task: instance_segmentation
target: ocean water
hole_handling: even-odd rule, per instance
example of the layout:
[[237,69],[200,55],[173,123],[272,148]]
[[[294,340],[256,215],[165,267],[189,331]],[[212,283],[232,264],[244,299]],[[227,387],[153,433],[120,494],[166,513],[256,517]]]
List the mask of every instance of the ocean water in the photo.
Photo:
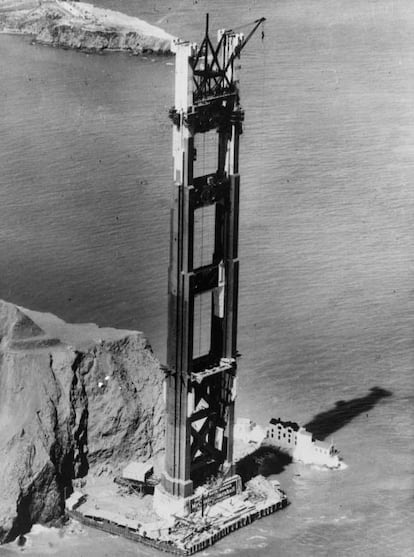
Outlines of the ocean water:
[[[263,424],[275,416],[315,425],[340,449],[348,468],[332,473],[293,463],[278,476],[292,503],[287,510],[260,521],[221,541],[203,555],[278,556],[414,556],[413,520],[414,428],[413,400],[414,231],[414,45],[412,38],[414,11],[411,0],[296,0],[236,2],[103,0],[95,3],[160,23],[168,32],[196,40],[202,35],[204,12],[210,11],[211,28],[239,26],[262,16],[267,17],[264,40],[256,33],[242,55],[241,94],[246,116],[241,151],[240,289],[239,334],[240,365],[237,413]],[[0,297],[37,310],[54,312],[65,319],[144,330],[161,361],[165,356],[171,150],[171,130],[167,112],[173,101],[173,59],[150,56],[138,58],[123,54],[89,55],[32,45],[27,38],[0,35]],[[152,550],[88,530],[58,550],[59,555],[156,555]],[[45,554],[34,545],[27,554]]]

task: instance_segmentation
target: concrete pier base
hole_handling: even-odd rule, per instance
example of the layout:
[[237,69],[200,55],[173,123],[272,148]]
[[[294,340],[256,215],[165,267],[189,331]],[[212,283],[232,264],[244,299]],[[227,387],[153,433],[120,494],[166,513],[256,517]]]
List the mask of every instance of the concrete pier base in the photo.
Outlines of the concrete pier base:
[[153,507],[154,511],[162,518],[167,520],[172,519],[176,516],[186,517],[189,513],[189,501],[190,497],[176,497],[167,492],[161,484],[159,484],[154,488]]
[[[234,476],[217,486],[187,498],[179,498],[170,495],[159,485],[154,493],[153,507],[163,518],[156,518],[149,506],[145,510],[146,514],[145,518],[141,515],[139,519],[131,517],[126,508],[122,511],[114,512],[106,508],[99,498],[102,494],[100,490],[96,490],[95,497],[89,501],[87,497],[78,495],[74,502],[70,501],[66,511],[69,516],[89,526],[142,543],[148,546],[177,555],[188,556],[205,549],[232,532],[249,524],[254,521],[284,508],[288,503],[286,496],[277,483],[268,481],[261,477],[253,478],[246,486],[246,490],[240,493],[238,489],[240,477]],[[146,504],[146,498],[136,498],[136,508]],[[121,503],[125,503],[126,495],[115,494]]]

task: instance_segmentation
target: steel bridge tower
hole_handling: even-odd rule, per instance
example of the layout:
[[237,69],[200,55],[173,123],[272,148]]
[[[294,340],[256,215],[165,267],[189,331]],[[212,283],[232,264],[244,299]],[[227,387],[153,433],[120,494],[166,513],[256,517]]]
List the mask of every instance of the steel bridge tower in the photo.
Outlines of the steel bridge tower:
[[[185,498],[193,494],[193,485],[220,471],[231,474],[233,469],[233,432],[236,389],[237,321],[239,264],[238,257],[239,192],[239,142],[244,114],[240,105],[235,63],[242,49],[263,20],[259,20],[247,38],[231,31],[219,31],[217,44],[213,46],[209,36],[207,15],[205,36],[200,46],[184,41],[176,42],[175,107],[169,112],[173,123],[173,154],[174,180],[171,213],[170,259],[168,293],[168,336],[166,378],[166,452],[162,483],[163,490],[170,496]],[[213,207],[212,234],[214,238],[208,259],[198,266],[200,247],[195,236],[196,213],[207,207]],[[213,167],[200,175],[195,174],[198,140],[209,131],[215,132],[216,156]],[[197,336],[195,315],[200,296],[204,299],[203,315],[197,315],[208,343],[203,353],[195,352],[195,340]]]

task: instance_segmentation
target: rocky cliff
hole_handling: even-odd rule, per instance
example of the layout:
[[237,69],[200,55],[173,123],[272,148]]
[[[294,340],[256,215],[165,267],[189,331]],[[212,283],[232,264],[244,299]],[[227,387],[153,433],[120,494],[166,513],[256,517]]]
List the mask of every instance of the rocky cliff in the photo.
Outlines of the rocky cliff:
[[35,312],[0,301],[0,543],[7,541],[28,530],[33,523],[50,521],[61,516],[64,506],[64,496],[71,488],[71,481],[91,473],[98,474],[117,470],[130,459],[141,460],[162,455],[164,434],[162,390],[163,374],[143,335],[138,332],[99,328],[95,325],[69,325],[52,315]]
[[0,32],[31,34],[36,42],[54,46],[81,50],[89,52],[116,51],[120,50],[136,54],[147,52],[167,54],[171,52],[174,37],[158,27],[152,25],[136,17],[131,17],[119,12],[98,8],[88,3],[57,0],[0,0]]

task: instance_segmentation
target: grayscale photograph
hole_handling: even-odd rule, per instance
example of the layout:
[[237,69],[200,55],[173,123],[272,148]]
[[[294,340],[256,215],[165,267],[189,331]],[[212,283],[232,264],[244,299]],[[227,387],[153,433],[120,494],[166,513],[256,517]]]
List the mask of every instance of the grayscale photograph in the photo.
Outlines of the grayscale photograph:
[[414,557],[414,2],[403,0],[0,0],[0,557],[160,557],[164,555],[215,557]]

